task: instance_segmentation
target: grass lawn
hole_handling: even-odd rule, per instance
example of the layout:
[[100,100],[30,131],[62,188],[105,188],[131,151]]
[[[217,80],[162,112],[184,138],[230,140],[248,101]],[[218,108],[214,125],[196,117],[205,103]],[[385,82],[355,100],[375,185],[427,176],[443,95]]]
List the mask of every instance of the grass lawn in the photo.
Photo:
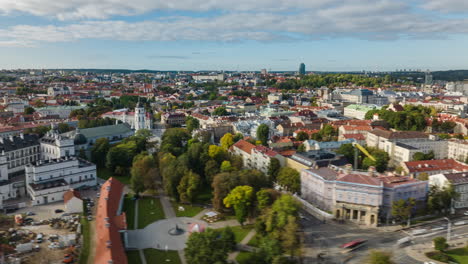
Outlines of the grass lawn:
[[255,236],[246,244],[253,247],[258,247],[259,243],[261,238],[259,234],[255,234]]
[[124,198],[123,205],[123,210],[126,214],[126,218],[127,224],[128,229],[130,230],[134,229],[135,210],[135,201],[132,200],[131,197],[127,196]]
[[[176,214],[177,217],[192,217],[196,215],[204,209],[201,207],[195,206],[193,205],[179,204],[175,202],[172,202],[172,205]],[[183,207],[184,207],[185,210],[183,211],[178,211],[179,205]]]
[[107,168],[101,168],[97,169],[97,176],[102,179],[106,180],[110,178],[110,177],[114,177],[115,178],[124,184],[129,185],[130,183],[130,175],[126,176],[116,176]]
[[164,219],[165,217],[162,206],[159,199],[155,198],[148,197],[144,197],[139,200],[138,217],[138,228],[141,229],[154,222],[161,219]]
[[239,252],[239,253],[236,258],[236,261],[241,264],[249,258],[253,253],[249,252],[246,252],[243,251]]
[[83,245],[81,249],[79,260],[79,264],[84,264],[88,263],[88,261],[90,250],[91,237],[90,232],[90,224],[86,217],[84,217],[80,219],[82,231],[83,241]]
[[135,264],[141,264],[141,259],[138,251],[136,250],[132,250],[134,251],[126,251],[128,263]]
[[[240,243],[245,236],[253,229],[253,225],[245,225],[244,227],[238,226],[230,227],[233,232],[234,232],[235,238],[236,243]],[[220,230],[219,228],[218,230]]]
[[450,250],[446,252],[447,254],[448,255],[453,258],[459,263],[468,263],[468,249],[466,248],[458,248],[456,249]]
[[[181,262],[177,251],[167,251],[154,249],[150,248],[151,249],[144,249],[144,253],[145,255],[146,261],[148,264],[157,263],[171,263],[180,264]],[[166,261],[168,259],[171,261]],[[128,263],[132,263],[134,262],[130,262]]]

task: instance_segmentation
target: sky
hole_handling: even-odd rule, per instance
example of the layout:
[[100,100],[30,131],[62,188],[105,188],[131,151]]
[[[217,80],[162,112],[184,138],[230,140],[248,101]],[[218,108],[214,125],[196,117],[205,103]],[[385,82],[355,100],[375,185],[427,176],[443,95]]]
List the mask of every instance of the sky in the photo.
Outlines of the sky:
[[234,0],[51,0],[0,0],[0,69],[30,68],[104,68],[170,70],[240,70],[244,71],[266,69],[274,71],[297,70],[301,62],[305,62],[307,71],[353,71],[357,70],[386,71],[400,69],[426,69],[435,70],[468,69],[468,0]]

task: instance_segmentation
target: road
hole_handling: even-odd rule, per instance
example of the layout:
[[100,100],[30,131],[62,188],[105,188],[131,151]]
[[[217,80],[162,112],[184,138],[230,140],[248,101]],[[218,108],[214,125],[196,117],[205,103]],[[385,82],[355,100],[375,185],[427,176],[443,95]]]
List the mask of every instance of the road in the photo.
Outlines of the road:
[[[422,263],[406,255],[404,251],[394,247],[398,239],[406,236],[403,232],[383,231],[377,228],[361,228],[352,224],[339,224],[335,222],[330,222],[324,223],[311,215],[303,211],[301,221],[305,237],[304,248],[305,263],[332,264],[337,264],[346,263],[353,264],[364,263],[371,249],[377,249],[384,250],[393,252],[395,262],[399,264],[419,264]],[[363,239],[367,240],[366,245],[350,253],[343,253],[340,246],[356,239]],[[325,256],[322,260],[318,256],[320,253]]]

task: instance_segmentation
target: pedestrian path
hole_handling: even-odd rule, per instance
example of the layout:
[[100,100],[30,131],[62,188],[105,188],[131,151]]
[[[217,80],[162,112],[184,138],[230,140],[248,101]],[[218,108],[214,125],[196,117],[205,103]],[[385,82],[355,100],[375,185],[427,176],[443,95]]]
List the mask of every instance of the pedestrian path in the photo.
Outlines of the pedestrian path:
[[[250,240],[256,235],[256,232],[253,228],[242,240],[239,244],[242,245],[247,245]],[[231,262],[237,263],[236,259],[240,251],[236,251],[234,252],[229,254],[228,259],[228,261],[233,261]]]

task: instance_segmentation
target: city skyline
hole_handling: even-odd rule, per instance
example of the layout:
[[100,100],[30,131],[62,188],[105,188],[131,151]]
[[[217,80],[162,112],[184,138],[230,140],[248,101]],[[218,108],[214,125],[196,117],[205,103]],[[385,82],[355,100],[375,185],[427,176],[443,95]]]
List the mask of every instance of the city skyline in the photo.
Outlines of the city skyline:
[[396,69],[428,69],[435,70],[468,69],[468,55],[465,50],[468,43],[468,4],[461,0],[401,1],[397,0],[367,1],[344,1],[328,0],[306,1],[241,1],[234,4],[229,1],[202,2],[198,1],[181,1],[169,4],[164,1],[137,0],[133,2],[108,0],[98,2],[79,0],[58,4],[53,1],[9,0],[0,2],[0,68],[6,69],[25,68],[107,68],[167,70],[258,70],[265,68],[274,71],[297,71],[298,63],[305,62],[308,71],[392,71]]

